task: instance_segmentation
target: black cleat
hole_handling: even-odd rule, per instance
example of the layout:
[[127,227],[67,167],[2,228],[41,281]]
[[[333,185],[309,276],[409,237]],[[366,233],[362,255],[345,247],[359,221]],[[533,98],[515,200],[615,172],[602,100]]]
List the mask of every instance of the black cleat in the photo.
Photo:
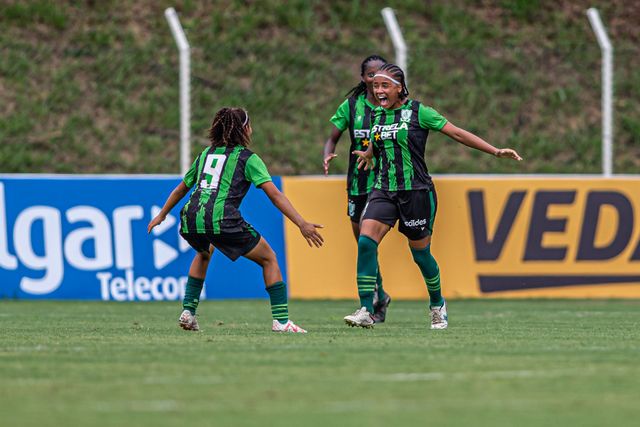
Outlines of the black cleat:
[[391,300],[390,296],[386,292],[383,299],[379,300],[374,305],[374,312],[373,317],[375,323],[385,323],[386,313]]

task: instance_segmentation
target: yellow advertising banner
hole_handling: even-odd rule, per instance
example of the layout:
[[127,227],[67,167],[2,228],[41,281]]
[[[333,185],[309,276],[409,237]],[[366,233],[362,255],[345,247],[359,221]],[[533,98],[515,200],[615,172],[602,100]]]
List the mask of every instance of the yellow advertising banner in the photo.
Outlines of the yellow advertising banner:
[[[595,177],[531,177],[451,176],[434,178],[438,197],[438,206],[431,249],[440,267],[444,297],[505,297],[640,298],[640,177],[599,178]],[[309,248],[294,225],[287,221],[285,228],[288,275],[291,297],[309,299],[334,299],[357,298],[356,273],[357,247],[348,216],[344,178],[332,177],[285,177],[283,181],[284,192],[307,220],[323,224],[326,243],[322,249]],[[413,260],[405,237],[394,228],[385,238],[379,247],[379,262],[385,288],[396,299],[427,299],[427,293],[423,278]]]

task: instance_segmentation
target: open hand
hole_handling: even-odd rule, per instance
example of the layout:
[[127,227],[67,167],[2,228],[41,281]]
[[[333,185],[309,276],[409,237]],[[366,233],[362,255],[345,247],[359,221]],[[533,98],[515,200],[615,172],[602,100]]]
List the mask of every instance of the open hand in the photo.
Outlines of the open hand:
[[361,170],[364,166],[364,170],[368,170],[373,168],[373,156],[372,152],[368,151],[362,151],[356,150],[351,153],[358,156],[357,160],[357,168]]
[[328,175],[329,168],[329,164],[336,156],[337,158],[337,154],[331,153],[333,154],[330,154],[325,157],[323,162],[324,172],[325,175]]
[[162,223],[166,218],[166,216],[162,215],[158,215],[152,219],[148,225],[147,231],[150,233],[154,227]]
[[498,149],[495,154],[496,157],[503,158],[510,158],[517,161],[521,161],[524,159],[514,150],[509,148],[505,148],[503,149]]
[[316,229],[324,227],[318,224],[311,223],[305,222],[299,225],[300,231],[303,236],[307,241],[308,245],[311,247],[313,246],[320,247],[323,245],[324,239]]

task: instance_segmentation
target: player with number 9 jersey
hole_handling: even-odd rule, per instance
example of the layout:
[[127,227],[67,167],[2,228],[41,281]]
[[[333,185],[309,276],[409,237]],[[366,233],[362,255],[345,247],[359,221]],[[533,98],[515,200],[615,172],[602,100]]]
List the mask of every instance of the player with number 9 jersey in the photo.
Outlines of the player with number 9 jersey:
[[298,227],[310,246],[321,247],[323,239],[316,229],[322,226],[306,221],[273,183],[265,165],[258,155],[248,149],[252,132],[248,112],[239,108],[223,108],[215,115],[209,134],[211,145],[200,153],[182,180],[170,195],[159,213],[148,225],[148,233],[163,221],[171,210],[190,190],[194,189],[180,216],[180,234],[197,252],[190,268],[183,301],[183,310],[177,323],[185,330],[196,331],[200,329],[195,315],[207,270],[213,250],[217,249],[233,261],[243,256],[262,266],[266,289],[270,297],[272,312],[272,331],[303,333],[307,332],[288,319],[287,290],[274,252],[267,242],[240,214],[239,208],[252,183],[264,191],[274,205]]
[[[188,188],[195,187],[189,200],[181,211],[181,221],[180,232],[185,235],[208,233],[218,234],[223,233],[240,233],[252,228],[242,217],[239,210],[241,202],[252,184],[257,187],[272,180],[264,163],[260,157],[244,146],[208,147],[196,158],[191,167],[185,175],[183,181]],[[231,259],[239,257],[230,254]]]

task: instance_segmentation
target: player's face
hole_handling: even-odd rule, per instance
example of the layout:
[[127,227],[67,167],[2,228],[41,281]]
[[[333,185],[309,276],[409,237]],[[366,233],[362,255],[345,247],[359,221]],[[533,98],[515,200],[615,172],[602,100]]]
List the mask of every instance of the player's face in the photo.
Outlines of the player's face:
[[245,131],[248,137],[249,135],[249,138],[252,134],[252,128],[250,122],[245,126]]
[[[400,107],[402,104],[400,96],[402,89],[401,85],[395,83],[389,79],[381,76],[373,78],[373,92],[380,106],[387,109],[392,109]],[[379,74],[382,74],[388,75],[385,72]]]
[[365,65],[364,74],[362,77],[362,81],[366,84],[368,92],[372,93],[373,89],[372,85],[374,76],[376,73],[384,63],[379,60],[374,60],[369,62]]

